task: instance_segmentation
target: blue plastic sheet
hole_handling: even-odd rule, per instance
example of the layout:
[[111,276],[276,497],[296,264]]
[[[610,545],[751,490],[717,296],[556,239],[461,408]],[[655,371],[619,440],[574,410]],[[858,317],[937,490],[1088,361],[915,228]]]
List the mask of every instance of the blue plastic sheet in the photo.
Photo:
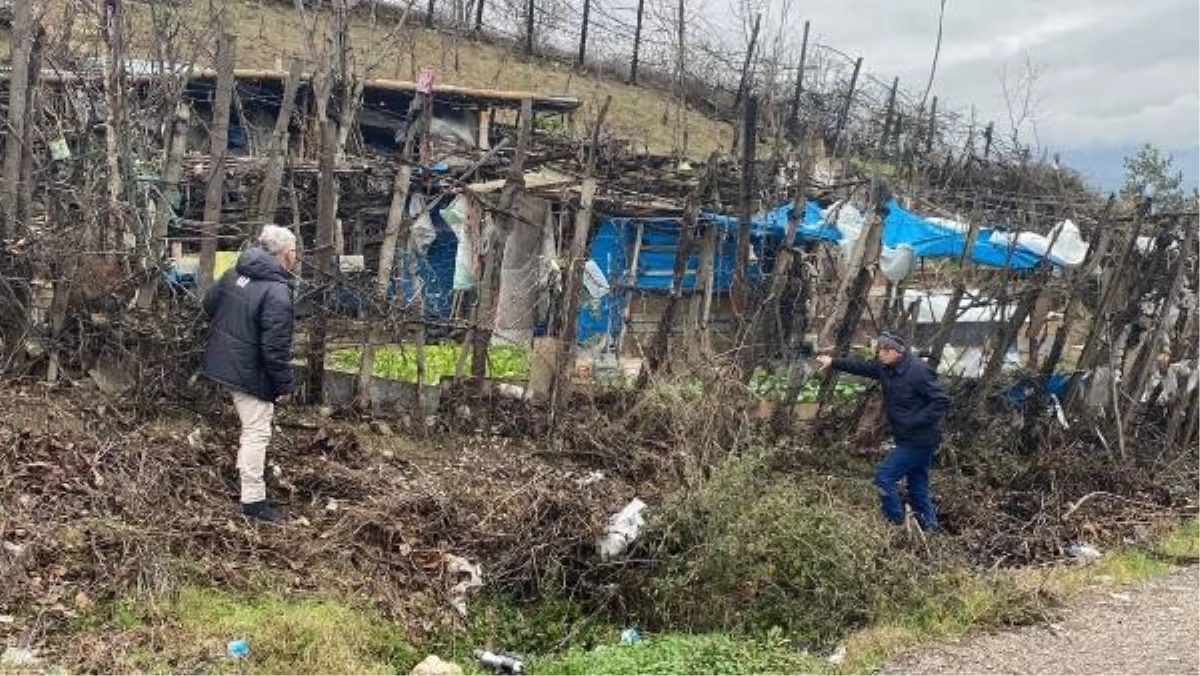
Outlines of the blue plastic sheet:
[[[585,340],[601,333],[619,333],[628,283],[639,290],[665,292],[670,286],[680,231],[680,220],[672,218],[642,219],[610,217],[602,221],[590,246],[590,257],[600,266],[613,290],[608,296],[583,303],[578,316],[579,340]],[[918,257],[960,257],[965,247],[966,234],[911,213],[892,200],[885,205],[882,239],[884,247],[909,246]],[[438,236],[417,262],[426,295],[426,315],[449,318],[453,298],[452,283],[457,240],[435,209],[431,212]],[[755,255],[747,274],[751,284],[760,283],[773,265],[794,209],[788,201],[751,220],[751,244]],[[738,218],[729,215],[707,212],[700,215],[701,226],[717,225],[718,246],[714,262],[714,289],[719,292],[728,291],[732,286],[736,249]],[[1037,267],[1042,257],[1021,247],[991,242],[995,229],[980,228],[970,259],[980,265],[1024,270]],[[842,242],[842,233],[833,225],[823,223],[820,206],[811,200],[805,204],[793,246],[806,241]],[[699,241],[688,261],[682,283],[684,290],[695,290],[701,261]],[[412,289],[404,253],[398,251],[396,276],[404,299],[411,299]],[[643,244],[638,257],[638,268],[632,279],[627,278],[628,257],[633,248],[639,222],[643,230]]]
[[[886,203],[886,212],[883,225],[882,242],[885,247],[892,248],[910,246],[917,257],[960,257],[966,246],[966,233],[930,221],[902,208],[894,199]],[[1017,269],[1033,269],[1041,262],[1041,257],[1021,247],[998,244],[990,241],[995,231],[990,228],[980,228],[971,252],[971,260],[978,264],[991,267]]]
[[[617,333],[620,328],[625,299],[623,294],[610,292],[602,298],[582,303],[577,316],[577,339],[582,342],[596,335]],[[595,261],[608,280],[611,288],[618,281],[622,279],[627,268],[625,235],[622,228],[609,219],[601,224],[593,240],[591,248],[591,259]]]
[[[1015,405],[1024,404],[1026,400],[1034,394],[1037,385],[1035,380],[1015,384],[1003,391],[1001,395],[1004,400]],[[1065,396],[1070,377],[1068,373],[1056,372],[1045,377],[1042,382],[1045,392],[1047,396],[1053,395],[1061,401]]]
[[[794,212],[793,203],[787,202],[751,220],[751,240],[766,239],[775,243],[781,243],[786,234],[788,221]],[[841,241],[843,235],[835,226],[823,224],[820,205],[809,200],[805,205],[803,217],[798,226],[794,245],[802,241],[814,241],[821,240],[836,243]],[[723,230],[736,235],[738,221],[737,217],[713,213],[704,213],[704,219],[717,224]]]
[[389,298],[394,298],[398,283],[405,302],[411,302],[416,289],[409,269],[414,256],[418,275],[423,289],[425,317],[447,320],[451,315],[453,303],[453,280],[458,239],[441,217],[440,210],[436,209],[431,212],[431,219],[436,231],[436,237],[423,254],[410,252],[400,247],[396,253],[392,283],[389,289]]
[[[580,308],[577,339],[582,342],[602,333],[616,334],[620,332],[626,289],[630,286],[639,290],[665,292],[670,288],[681,232],[680,219],[637,219],[613,217],[603,220],[591,244],[590,255],[604,273],[613,289],[613,293]],[[778,249],[786,234],[788,221],[794,210],[790,201],[752,220],[750,237],[754,256],[747,270],[748,281],[752,284],[762,283],[765,270],[771,269]],[[715,292],[726,292],[732,288],[736,257],[738,218],[710,212],[701,214],[698,227],[716,226],[717,247],[714,259],[713,283]],[[837,243],[841,238],[840,230],[822,223],[820,206],[809,201],[805,206],[804,216],[797,229],[795,242],[821,240]],[[691,291],[697,289],[697,276],[701,265],[700,244],[698,240],[688,261],[681,282],[682,289]],[[639,223],[643,229],[636,273],[630,278],[628,274],[628,254],[633,251]]]

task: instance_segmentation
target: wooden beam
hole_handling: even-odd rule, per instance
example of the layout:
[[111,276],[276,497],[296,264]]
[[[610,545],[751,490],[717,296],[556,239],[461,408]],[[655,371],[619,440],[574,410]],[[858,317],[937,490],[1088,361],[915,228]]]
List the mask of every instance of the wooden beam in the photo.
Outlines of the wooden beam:
[[[1125,269],[1133,255],[1143,223],[1144,209],[1138,207],[1122,252],[1111,268],[1111,280],[1103,290],[1100,301],[1093,315],[1093,321],[1078,361],[1078,366],[1068,383],[1066,393],[1067,404],[1072,407],[1078,404],[1078,382],[1082,375],[1097,366],[1101,343],[1107,334],[1110,321],[1108,314],[1110,306],[1115,298],[1115,291],[1126,273]],[[1103,261],[1097,261],[1097,265],[1102,265]]]
[[735,97],[734,108],[736,109],[741,103],[748,90],[753,88],[751,83],[749,82],[750,72],[756,50],[761,20],[761,13],[757,13],[755,18],[747,51],[741,72],[738,90]]
[[483,262],[478,288],[477,301],[472,314],[472,374],[478,391],[482,393],[486,386],[485,378],[487,371],[488,349],[495,326],[496,306],[499,284],[499,275],[503,260],[503,247],[505,236],[511,229],[511,219],[515,218],[520,199],[524,193],[524,177],[523,170],[532,136],[532,122],[533,112],[532,101],[526,100],[522,104],[520,117],[518,121],[518,141],[508,169],[506,187],[502,190],[496,211],[498,216],[490,242],[484,243],[483,249],[486,253]]
[[757,96],[751,95],[747,99],[743,110],[741,132],[741,174],[739,186],[739,194],[738,225],[732,295],[734,308],[738,321],[737,335],[739,343],[745,339],[750,317],[748,268],[749,264],[751,223],[755,188],[755,157],[757,145],[757,124],[758,102]]
[[1132,424],[1141,411],[1142,405],[1142,395],[1151,372],[1156,366],[1156,357],[1171,326],[1167,320],[1169,307],[1179,296],[1186,278],[1190,258],[1196,250],[1197,224],[1192,224],[1186,228],[1186,234],[1175,263],[1170,285],[1155,323],[1155,327],[1150,339],[1143,347],[1145,357],[1130,379],[1131,383],[1129,390],[1131,401],[1125,412],[1124,427],[1130,430]]
[[835,127],[835,136],[832,156],[837,157],[839,153],[844,130],[852,105],[855,91],[863,60],[863,57],[858,57],[855,62],[852,74],[842,107],[839,111]]
[[807,19],[804,24],[801,51],[797,72],[793,98],[791,104],[788,129],[794,139],[799,140],[800,136],[799,129],[799,112],[803,88],[810,27],[810,23]]
[[697,222],[701,200],[705,197],[711,181],[715,180],[719,155],[714,152],[710,157],[705,173],[688,197],[680,224],[679,237],[673,263],[672,274],[666,305],[661,314],[656,330],[637,380],[638,389],[644,388],[648,383],[650,378],[667,359],[669,344],[669,336],[683,294],[683,279],[695,244],[698,226]]

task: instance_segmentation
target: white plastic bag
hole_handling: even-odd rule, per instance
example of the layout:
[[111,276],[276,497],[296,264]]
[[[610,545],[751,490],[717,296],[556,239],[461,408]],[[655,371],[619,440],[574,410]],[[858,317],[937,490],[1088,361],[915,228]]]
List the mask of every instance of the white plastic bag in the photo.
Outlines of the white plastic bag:
[[644,522],[641,516],[641,512],[647,505],[637,497],[610,518],[605,533],[597,540],[597,548],[603,561],[620,554],[626,550],[629,544],[635,540]]

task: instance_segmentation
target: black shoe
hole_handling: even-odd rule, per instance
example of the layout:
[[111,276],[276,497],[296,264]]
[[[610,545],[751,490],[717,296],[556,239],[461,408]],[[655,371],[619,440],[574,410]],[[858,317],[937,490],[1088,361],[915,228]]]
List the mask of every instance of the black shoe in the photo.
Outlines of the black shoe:
[[258,502],[241,504],[241,511],[244,516],[270,523],[282,523],[284,519],[283,515],[278,511],[270,506],[266,501],[260,501]]

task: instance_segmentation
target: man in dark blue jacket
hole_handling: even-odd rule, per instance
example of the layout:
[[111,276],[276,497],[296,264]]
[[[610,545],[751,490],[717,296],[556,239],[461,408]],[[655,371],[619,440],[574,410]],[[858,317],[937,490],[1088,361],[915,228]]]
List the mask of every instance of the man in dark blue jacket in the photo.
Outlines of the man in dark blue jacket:
[[263,476],[266,450],[271,436],[274,405],[290,401],[294,383],[290,362],[294,318],[290,282],[297,260],[295,236],[285,228],[267,224],[260,235],[258,246],[244,251],[236,263],[204,297],[204,310],[210,321],[210,331],[201,373],[229,390],[242,425],[237,462],[241,483],[241,511],[246,516],[270,522],[281,522],[282,516],[266,502],[266,489]]
[[893,433],[894,447],[877,468],[874,480],[881,497],[881,509],[891,523],[902,524],[904,519],[904,505],[897,491],[897,483],[902,478],[906,478],[908,497],[919,524],[925,530],[937,529],[937,519],[929,488],[929,475],[933,457],[942,440],[942,421],[951,400],[937,381],[935,372],[923,361],[912,354],[903,337],[890,332],[883,332],[876,341],[877,359],[869,361],[851,358],[834,358],[824,355],[816,357],[821,366],[875,379],[881,382],[887,419]]

